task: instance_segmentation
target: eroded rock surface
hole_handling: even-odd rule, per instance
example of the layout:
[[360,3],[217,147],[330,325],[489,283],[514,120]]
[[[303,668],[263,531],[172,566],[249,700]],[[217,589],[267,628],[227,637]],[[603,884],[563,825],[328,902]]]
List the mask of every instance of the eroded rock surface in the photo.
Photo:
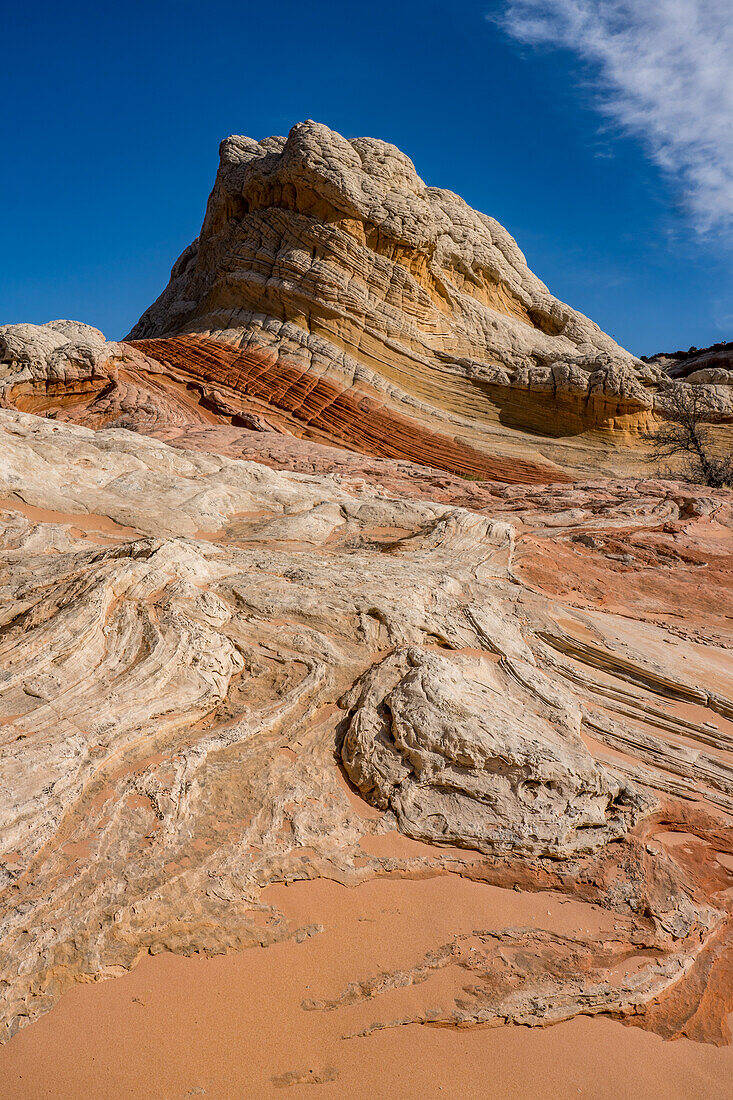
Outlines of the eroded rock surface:
[[[584,916],[562,933],[539,925],[459,932],[402,971],[357,975],[344,1003],[422,981],[446,965],[461,978],[441,1009],[419,1004],[408,1018],[462,1025],[514,1020],[540,1025],[581,1013],[614,1012],[664,1033],[725,1042],[733,875],[733,689],[724,586],[711,622],[698,597],[700,547],[721,578],[730,567],[731,493],[688,490],[666,482],[542,487],[473,485],[442,475],[443,503],[429,498],[436,471],[417,471],[415,497],[376,483],[358,455],[338,474],[282,472],[202,450],[184,450],[121,429],[93,430],[0,410],[1,612],[0,626],[1,1000],[5,1036],[50,1006],[72,980],[116,975],[147,951],[212,952],[319,934],[317,927],[294,928],[260,895],[269,884],[322,877],[351,886],[383,874],[412,878],[447,873],[548,896],[604,909],[610,923],[595,940]],[[630,569],[597,549],[613,538],[637,545],[644,602],[625,608]],[[379,856],[369,849],[399,831],[429,842],[417,853]],[[671,614],[663,579],[681,562],[675,581],[681,617]],[[452,485],[474,494],[463,508],[449,499]]]
[[585,852],[624,835],[637,818],[653,806],[634,789],[595,764],[580,737],[581,713],[573,698],[542,691],[543,678],[537,674],[534,658],[520,638],[508,636],[505,648],[513,651],[508,668],[485,659],[446,657],[415,648],[399,649],[363,677],[344,702],[352,710],[341,753],[349,778],[374,805],[394,811],[402,831],[415,838],[471,847],[483,852],[554,856]]
[[[149,433],[207,424],[273,431],[378,457],[429,465],[463,476],[529,483],[551,482],[597,473],[640,476],[647,473],[645,432],[669,413],[667,361],[635,359],[587,318],[555,298],[529,268],[515,240],[493,218],[476,211],[450,191],[426,186],[407,157],[392,145],[367,137],[348,141],[325,126],[309,121],[294,126],[287,138],[226,138],[200,235],[174,265],[169,284],[122,344],[104,343],[99,332],[73,322],[0,327],[0,403],[97,427],[115,425]],[[682,370],[683,383],[703,387],[709,417],[717,424],[721,447],[733,445],[733,410],[730,372],[700,361],[701,370]]]
[[650,357],[645,357],[644,361],[655,367],[660,367],[672,378],[682,379],[699,384],[715,384],[725,386],[733,386],[733,342],[723,342],[701,349],[692,346],[687,352],[679,351],[668,353],[658,353]]
[[[652,416],[657,388],[667,380],[663,367],[634,358],[584,316],[556,299],[531,271],[514,239],[495,219],[474,210],[452,192],[424,185],[407,156],[390,144],[370,138],[346,140],[325,126],[309,120],[294,126],[287,137],[270,137],[261,142],[234,135],[221,144],[219,169],[200,235],[174,265],[169,286],[132,329],[133,340],[195,332],[233,343],[244,350],[271,349],[279,360],[300,369],[312,383],[325,377],[341,390],[356,385],[379,391],[389,403],[408,403],[418,420],[460,425],[467,434],[478,419],[559,438],[598,429],[633,444]],[[707,379],[711,406],[719,417],[733,417],[729,379]]]
[[[169,286],[123,343],[75,321],[0,326],[0,1034],[5,1038],[51,1006],[71,982],[119,975],[147,952],[214,952],[321,936],[318,920],[293,925],[275,899],[282,883],[374,888],[377,878],[429,884],[449,908],[461,885],[492,892],[486,922],[466,916],[438,940],[426,924],[407,964],[358,963],[346,988],[303,1000],[305,1012],[334,1012],[370,1000],[385,1007],[364,1033],[412,1022],[458,1026],[553,1023],[580,1014],[611,1013],[664,1035],[724,1044],[733,1003],[733,493],[644,478],[643,431],[663,416],[670,375],[704,388],[721,448],[731,433],[730,374],[718,364],[639,362],[538,282],[508,232],[449,192],[426,187],[402,152],[372,138],[349,141],[310,121],[281,139],[227,138],[200,237],[175,264]],[[394,991],[411,990],[396,1015]],[[379,936],[393,918],[379,909]]]

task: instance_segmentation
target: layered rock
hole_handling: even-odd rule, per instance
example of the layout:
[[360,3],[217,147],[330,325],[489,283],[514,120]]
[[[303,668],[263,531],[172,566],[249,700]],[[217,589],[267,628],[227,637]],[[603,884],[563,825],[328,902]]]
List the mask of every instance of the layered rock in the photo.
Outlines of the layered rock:
[[[348,141],[322,125],[307,121],[294,127],[287,138],[229,138],[222,142],[220,164],[200,235],[175,263],[168,287],[137,323],[126,343],[106,343],[98,332],[73,322],[0,327],[0,403],[97,426],[119,425],[148,433],[201,424],[225,424],[286,434],[379,457],[413,461],[465,476],[544,483],[591,473],[644,474],[645,432],[669,412],[667,361],[638,361],[581,314],[554,298],[529,268],[514,239],[493,219],[472,209],[454,193],[425,185],[406,156],[387,143],[365,138]],[[733,443],[733,408],[729,372],[708,367],[683,373],[686,382],[703,387],[710,418],[719,424],[721,447]]]
[[304,438],[315,443],[335,444],[385,458],[418,460],[463,476],[477,478],[498,477],[510,482],[567,481],[566,473],[540,456],[530,458],[518,446],[509,454],[488,453],[438,424],[435,431],[411,415],[389,405],[376,391],[344,390],[327,378],[318,378],[292,364],[280,362],[272,351],[243,351],[210,339],[186,337],[121,344],[108,341],[98,331],[79,324],[71,339],[59,334],[53,326],[68,322],[52,322],[50,326],[14,325],[0,327],[0,405],[95,427],[122,427],[157,436],[172,430],[191,430],[206,425],[228,425]]
[[[721,577],[730,565],[731,493],[702,493],[669,483],[543,488],[479,486],[485,513],[372,487],[364,476],[279,473],[257,464],[175,447],[119,429],[96,431],[0,410],[0,503],[3,509],[0,712],[2,1017],[6,1035],[51,1005],[72,980],[117,974],[148,951],[218,951],[319,933],[291,927],[260,895],[267,884],[322,877],[350,886],[385,873],[410,878],[449,873],[501,886],[576,898],[578,927],[560,936],[539,925],[461,933],[447,952],[417,958],[406,976],[354,974],[360,996],[377,997],[400,981],[419,982],[450,956],[472,981],[437,1013],[426,1004],[410,1018],[465,1025],[512,1020],[541,1025],[582,1012],[616,1012],[661,1032],[725,1041],[730,923],[733,703],[723,586],[701,580],[691,548],[704,546]],[[648,606],[619,608],[629,568],[594,549],[613,538],[629,540],[646,559],[640,580]],[[375,856],[368,845],[399,830],[431,843],[410,856]],[[679,619],[655,613],[654,598],[676,552]],[[604,906],[611,924],[601,945],[586,932],[592,905]],[[696,604],[701,582],[718,589],[718,619]],[[586,587],[600,556],[604,599]],[[705,1010],[688,1009],[706,985]],[[549,572],[543,552],[563,560]]]
[[[579,1014],[612,1013],[666,1036],[727,1042],[733,966],[733,683],[731,665],[733,494],[660,480],[601,478],[597,471],[640,470],[639,432],[663,414],[671,375],[704,389],[722,441],[730,429],[730,380],[635,360],[583,317],[550,296],[504,229],[448,192],[426,187],[398,149],[370,139],[347,140],[306,122],[285,138],[226,140],[200,239],[177,262],[169,287],[123,343],[73,321],[0,327],[0,1026],[5,1037],[51,1006],[71,982],[117,975],[149,951],[212,952],[319,936],[319,925],[292,927],[267,890],[274,884],[326,878],[346,888],[398,875],[406,891],[437,876],[509,892],[530,921],[457,924],[448,943],[428,939],[403,969],[355,970],[349,986],[325,1000],[303,998],[303,1011],[332,1011],[385,996],[381,1027],[417,1022],[458,1026],[551,1023]],[[390,990],[416,989],[402,1017],[390,1017]]]
[[341,753],[349,778],[372,803],[395,814],[402,832],[421,840],[472,846],[483,852],[553,856],[587,852],[623,835],[648,804],[636,792],[594,764],[580,738],[580,715],[570,699],[556,699],[555,725],[545,716],[546,704],[538,695],[532,655],[519,636],[512,639],[520,664],[506,668],[468,658],[449,658],[416,649],[397,649],[378,666],[371,669],[344,700],[352,710]]
[[[610,431],[629,443],[649,421],[656,389],[666,378],[661,367],[635,359],[585,317],[556,299],[530,270],[515,241],[497,221],[472,209],[454,193],[425,185],[406,156],[390,144],[367,138],[349,140],[310,120],[294,127],[288,136],[259,141],[234,136],[221,143],[220,165],[200,235],[174,265],[169,286],[133,329],[132,340],[196,332],[249,349],[268,348],[314,377],[330,376],[340,388],[356,385],[374,388],[393,401],[409,403],[415,416],[459,425],[466,434],[487,421],[558,438],[595,430]],[[718,416],[733,416],[729,391],[710,393]]]

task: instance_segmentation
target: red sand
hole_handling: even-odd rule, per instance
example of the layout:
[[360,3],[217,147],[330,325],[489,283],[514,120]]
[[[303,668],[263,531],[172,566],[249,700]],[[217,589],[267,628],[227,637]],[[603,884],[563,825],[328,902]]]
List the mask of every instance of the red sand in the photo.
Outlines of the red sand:
[[733,1096],[733,1050],[680,1041],[666,1044],[655,1035],[602,1018],[581,1018],[546,1029],[507,1027],[467,1031],[416,1025],[393,1027],[362,1038],[343,1038],[379,1020],[391,1020],[416,1008],[437,1005],[451,989],[451,966],[437,972],[427,981],[329,1011],[305,1011],[302,1000],[334,998],[351,982],[384,969],[411,965],[426,949],[446,941],[456,931],[518,923],[547,927],[579,927],[587,921],[609,922],[609,913],[549,895],[500,890],[447,875],[414,883],[394,878],[374,880],[352,890],[327,881],[270,887],[261,899],[286,911],[294,928],[319,922],[325,930],[304,940],[213,958],[186,959],[167,954],[146,958],[134,971],[118,979],[73,987],[50,1013],[22,1031],[0,1051],[0,1095],[4,1100],[158,1098],[204,1096],[221,1100],[277,1096],[352,1098],[513,1098],[619,1100],[692,1100]]
[[19,497],[9,496],[0,499],[0,510],[9,510],[19,512],[33,523],[48,523],[72,526],[72,532],[76,529],[77,537],[86,537],[90,534],[112,537],[117,541],[138,537],[139,533],[135,528],[120,525],[105,515],[93,513],[65,513],[29,505]]

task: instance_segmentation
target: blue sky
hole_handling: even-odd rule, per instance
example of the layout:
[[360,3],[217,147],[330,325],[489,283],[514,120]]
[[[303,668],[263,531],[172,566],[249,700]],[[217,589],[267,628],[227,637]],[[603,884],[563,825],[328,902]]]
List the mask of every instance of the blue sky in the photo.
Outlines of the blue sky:
[[[575,49],[572,26],[536,27],[537,6],[561,21],[589,4],[617,6],[625,0],[456,0],[452,4],[398,0],[354,6],[333,2],[253,4],[220,0],[129,0],[117,6],[70,2],[16,5],[4,15],[4,111],[0,129],[5,156],[0,174],[0,323],[71,317],[99,326],[110,338],[121,338],[165,285],[173,261],[198,232],[217,166],[219,140],[232,132],[258,137],[284,132],[304,117],[318,119],[349,137],[366,134],[394,142],[411,157],[425,182],[455,190],[474,206],[498,218],[517,239],[531,266],[556,295],[587,314],[637,355],[733,339],[733,281],[730,232],[720,203],[698,178],[675,176],[648,132],[645,110],[654,128],[653,100],[632,125],[620,111],[599,113],[599,75],[615,63],[594,47]],[[651,4],[712,4],[723,0],[647,0]]]

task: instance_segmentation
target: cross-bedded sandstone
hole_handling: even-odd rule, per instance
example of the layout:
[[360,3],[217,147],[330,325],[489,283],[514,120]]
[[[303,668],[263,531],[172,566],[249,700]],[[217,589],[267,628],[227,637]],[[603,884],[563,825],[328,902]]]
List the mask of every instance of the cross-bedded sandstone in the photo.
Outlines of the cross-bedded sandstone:
[[[550,1022],[581,1012],[616,1012],[667,1033],[684,1031],[683,1006],[706,981],[712,993],[686,1033],[723,1041],[729,930],[733,739],[729,650],[698,621],[680,629],[611,611],[537,583],[531,560],[543,538],[530,509],[508,524],[507,499],[486,514],[321,475],[285,473],[218,455],[177,449],[123,430],[87,430],[5,410],[0,415],[0,494],[3,510],[0,732],[3,836],[0,926],[5,1034],[50,1006],[71,980],[114,975],[148,951],[212,952],[273,942],[294,933],[278,911],[260,899],[267,884],[323,877],[352,886],[375,875],[457,874],[507,887],[549,891],[606,908],[616,931],[595,945],[585,935],[511,929],[456,939],[448,954],[472,983],[468,999],[459,985],[444,1023]],[[397,828],[433,843],[424,854],[403,858],[372,856],[361,843]],[[413,976],[355,975],[370,996],[433,971],[417,957]],[[610,493],[594,518],[598,533],[627,526],[629,515]],[[728,494],[711,495],[712,513],[688,518],[691,529],[729,518]],[[581,523],[580,509],[559,509],[558,531]],[[339,767],[340,756],[359,793],[377,808],[369,816]],[[545,522],[553,490],[526,489],[543,496]],[[652,529],[660,514],[645,504]],[[667,515],[681,511],[667,495]]]

